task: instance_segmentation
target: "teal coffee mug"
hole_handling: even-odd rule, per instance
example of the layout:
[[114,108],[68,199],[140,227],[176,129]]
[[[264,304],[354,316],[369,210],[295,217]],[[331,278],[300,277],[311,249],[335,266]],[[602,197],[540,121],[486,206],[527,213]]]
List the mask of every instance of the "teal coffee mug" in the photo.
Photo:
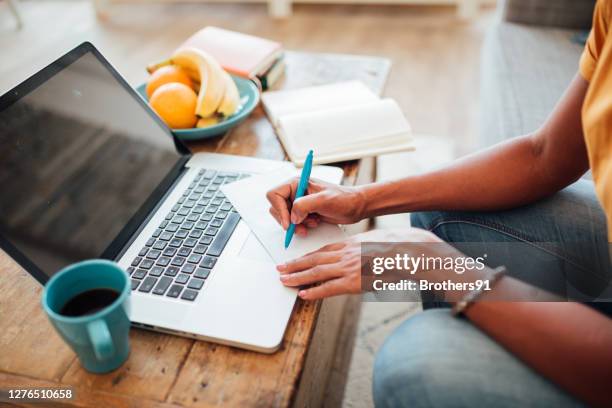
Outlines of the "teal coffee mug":
[[52,276],[44,288],[42,299],[42,305],[52,324],[63,339],[75,351],[84,369],[94,373],[106,373],[118,368],[127,360],[129,352],[129,330],[130,326],[129,311],[130,282],[127,273],[115,263],[107,260],[88,260],[68,266]]

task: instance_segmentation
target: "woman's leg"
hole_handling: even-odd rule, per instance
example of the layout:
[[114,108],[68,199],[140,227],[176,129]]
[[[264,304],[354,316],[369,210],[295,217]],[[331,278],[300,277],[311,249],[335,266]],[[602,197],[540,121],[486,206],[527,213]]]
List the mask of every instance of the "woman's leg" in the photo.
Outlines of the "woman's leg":
[[448,310],[440,309],[424,312],[404,322],[385,342],[378,354],[374,365],[373,394],[376,408],[395,407],[425,408],[440,407],[494,407],[498,408],[511,407],[582,407],[582,404],[520,362],[512,355],[464,319],[452,317]]
[[[562,295],[576,298],[580,294],[586,295],[585,299],[597,297],[612,280],[610,268],[609,247],[606,226],[606,218],[595,195],[592,182],[581,180],[549,198],[528,206],[500,212],[454,212],[450,211],[415,213],[411,216],[412,225],[429,230],[444,240],[451,243],[471,256],[479,256],[487,252],[487,263],[491,266],[505,265],[512,276],[537,286]],[[424,307],[440,306],[427,292],[424,296]],[[592,306],[610,313],[610,303],[600,302]]]

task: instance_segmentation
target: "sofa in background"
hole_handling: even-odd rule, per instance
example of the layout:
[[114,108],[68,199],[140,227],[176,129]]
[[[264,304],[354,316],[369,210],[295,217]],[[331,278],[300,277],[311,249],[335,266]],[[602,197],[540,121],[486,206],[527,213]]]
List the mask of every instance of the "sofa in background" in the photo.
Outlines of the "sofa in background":
[[595,0],[506,0],[498,4],[496,20],[486,36],[482,52],[481,73],[481,98],[479,147],[489,146],[505,139],[534,131],[543,123],[577,71],[583,45],[577,42],[576,38],[590,29]]

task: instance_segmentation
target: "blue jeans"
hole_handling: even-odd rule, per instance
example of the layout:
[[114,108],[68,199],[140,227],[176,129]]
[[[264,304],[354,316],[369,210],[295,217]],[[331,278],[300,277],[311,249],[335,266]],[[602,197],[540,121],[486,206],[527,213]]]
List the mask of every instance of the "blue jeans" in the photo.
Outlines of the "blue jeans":
[[[407,320],[388,338],[378,353],[374,367],[373,390],[376,407],[579,407],[581,403],[527,366],[466,320],[452,317],[447,309],[428,310]],[[461,212],[433,212],[412,214],[412,226],[428,229],[447,242],[492,242],[523,243],[529,253],[523,257],[509,256],[511,251],[496,253],[497,258],[487,260],[493,265],[505,265],[512,276],[555,291],[561,286],[549,276],[541,278],[538,274],[544,264],[549,271],[551,263],[560,262],[571,267],[565,274],[587,274],[609,264],[608,242],[605,216],[595,196],[592,183],[581,180],[550,198],[531,205],[507,211],[483,213]],[[608,313],[611,303],[593,305]],[[544,247],[538,243],[555,242],[554,248]],[[435,302],[430,299],[429,306],[436,306]],[[564,281],[568,276],[562,276],[559,280]]]

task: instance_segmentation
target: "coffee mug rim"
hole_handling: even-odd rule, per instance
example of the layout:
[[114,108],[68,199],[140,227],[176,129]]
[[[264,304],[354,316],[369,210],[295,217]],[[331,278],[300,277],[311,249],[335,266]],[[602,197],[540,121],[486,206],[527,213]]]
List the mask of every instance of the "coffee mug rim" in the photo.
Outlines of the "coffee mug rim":
[[[95,320],[103,317],[110,313],[116,306],[124,302],[130,292],[130,284],[128,275],[119,265],[112,261],[104,259],[92,259],[75,263],[67,266],[52,276],[44,288],[42,300],[43,308],[53,319],[67,323],[73,323],[77,324]],[[83,316],[66,316],[56,312],[48,305],[48,290],[52,284],[68,273],[75,269],[92,265],[94,264],[111,266],[120,270],[125,275],[125,284],[118,298],[109,305],[105,307],[101,310],[95,313]]]

